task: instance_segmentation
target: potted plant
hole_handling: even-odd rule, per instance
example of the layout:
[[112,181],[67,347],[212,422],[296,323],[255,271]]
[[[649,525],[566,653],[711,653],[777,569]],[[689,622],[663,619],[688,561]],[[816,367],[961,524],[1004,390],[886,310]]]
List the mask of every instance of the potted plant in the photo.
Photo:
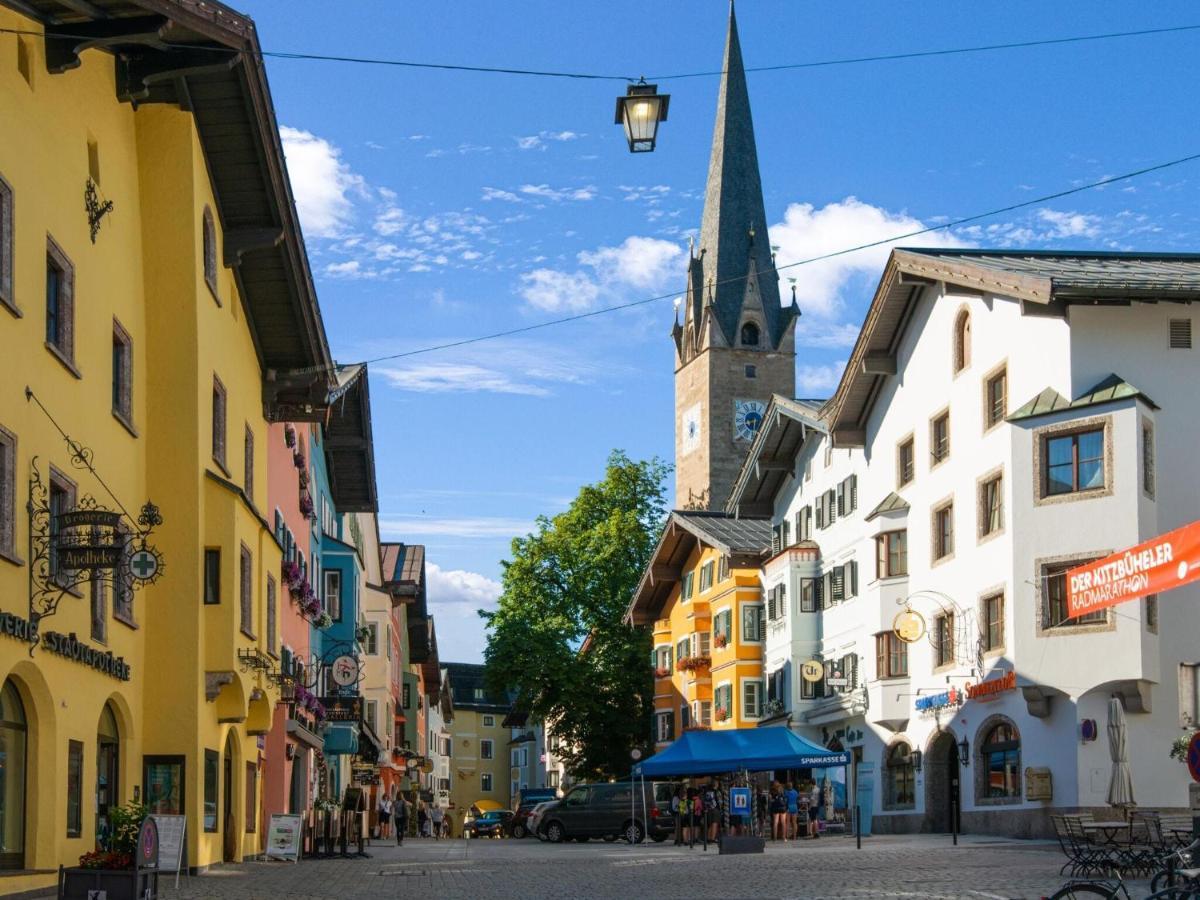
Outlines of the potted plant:
[[670,674],[670,669],[663,667],[657,667],[654,672],[656,678],[667,678]]
[[310,495],[306,493],[301,493],[298,502],[299,511],[307,518],[312,518],[314,515],[314,506],[313,501]]
[[123,806],[111,806],[108,813],[111,830],[107,848],[88,852],[80,856],[78,867],[60,868],[60,883],[58,897],[62,900],[85,900],[101,891],[110,900],[154,900],[157,896],[157,873],[153,871],[138,871],[134,863],[142,824],[148,813],[147,807],[136,803],[130,803]]
[[297,563],[286,559],[282,564],[281,569],[281,578],[290,591],[294,593],[298,590],[303,581],[302,571]]
[[306,460],[303,451],[298,448],[293,452],[293,461],[296,468],[300,470],[306,470]]
[[718,707],[714,714],[717,721],[722,722],[727,720],[729,716],[728,710],[722,707]]
[[328,613],[322,613],[313,620],[313,625],[319,629],[324,629],[329,627],[333,621],[331,617]]
[[728,636],[723,633],[718,633],[714,635],[713,643],[718,648],[723,648],[727,646],[728,642]]
[[1169,753],[1169,757],[1185,764],[1187,763],[1188,753],[1194,734],[1189,732],[1176,739],[1172,744]]
[[309,481],[308,473],[306,469],[301,469],[298,474],[299,487],[303,490],[308,488]]

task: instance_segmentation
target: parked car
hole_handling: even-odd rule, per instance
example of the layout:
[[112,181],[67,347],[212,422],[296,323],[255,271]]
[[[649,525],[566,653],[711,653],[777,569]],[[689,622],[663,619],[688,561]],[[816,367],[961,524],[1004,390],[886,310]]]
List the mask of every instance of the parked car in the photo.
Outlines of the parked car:
[[503,837],[506,832],[506,827],[514,814],[511,810],[495,810],[482,813],[466,826],[465,835],[473,838],[494,837]]
[[528,825],[528,818],[534,807],[541,802],[553,801],[557,799],[557,791],[553,788],[546,788],[530,789],[526,788],[517,794],[517,804],[515,814],[508,826],[508,833],[514,838],[523,838],[534,832]]
[[543,818],[545,812],[557,804],[558,800],[549,800],[536,804],[531,811],[529,816],[525,824],[528,833],[538,837],[539,840],[546,840],[545,834],[540,828]]
[[670,787],[661,792],[664,798],[660,807],[658,784],[651,782],[615,782],[576,786],[559,802],[544,812],[538,829],[550,842],[557,843],[567,840],[585,841],[596,837],[610,840],[620,837],[634,843],[641,843],[647,835],[658,843],[674,832],[674,823],[669,810]]

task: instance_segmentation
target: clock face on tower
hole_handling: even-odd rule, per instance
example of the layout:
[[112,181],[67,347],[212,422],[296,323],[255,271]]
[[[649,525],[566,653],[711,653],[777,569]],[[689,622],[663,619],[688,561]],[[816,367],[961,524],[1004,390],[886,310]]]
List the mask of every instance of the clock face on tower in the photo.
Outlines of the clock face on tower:
[[681,455],[687,455],[699,447],[701,435],[701,404],[697,403],[683,412],[681,424]]
[[734,403],[734,439],[751,442],[762,425],[767,405],[761,401],[736,399]]

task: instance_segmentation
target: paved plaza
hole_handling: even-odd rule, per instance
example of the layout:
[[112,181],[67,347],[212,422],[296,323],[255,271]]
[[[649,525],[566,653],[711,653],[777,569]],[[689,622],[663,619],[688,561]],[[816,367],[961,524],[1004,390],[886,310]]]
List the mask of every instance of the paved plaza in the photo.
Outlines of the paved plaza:
[[[298,864],[258,862],[220,868],[163,892],[167,900],[250,900],[285,897],[289,900],[352,900],[387,897],[486,900],[490,898],[607,898],[661,900],[805,898],[1039,898],[1062,882],[1057,873],[1063,858],[1054,844],[966,835],[955,848],[948,836],[879,836],[864,840],[863,850],[856,850],[853,838],[833,837],[769,847],[765,855],[719,856],[714,846],[707,851],[652,844],[636,846],[601,843],[551,845],[532,840],[485,840],[407,841],[402,848],[378,843],[370,847],[370,859],[306,860]],[[1135,898],[1147,893],[1133,885]]]

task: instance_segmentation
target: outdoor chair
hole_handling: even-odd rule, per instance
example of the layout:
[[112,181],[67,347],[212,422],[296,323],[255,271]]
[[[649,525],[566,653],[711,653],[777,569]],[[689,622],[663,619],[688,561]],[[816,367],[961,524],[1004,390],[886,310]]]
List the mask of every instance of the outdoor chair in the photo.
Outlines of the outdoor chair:
[[1120,870],[1126,861],[1124,857],[1116,848],[1098,845],[1090,841],[1083,826],[1085,817],[1069,815],[1062,817],[1074,852],[1079,862],[1079,874],[1088,875],[1109,875]]

